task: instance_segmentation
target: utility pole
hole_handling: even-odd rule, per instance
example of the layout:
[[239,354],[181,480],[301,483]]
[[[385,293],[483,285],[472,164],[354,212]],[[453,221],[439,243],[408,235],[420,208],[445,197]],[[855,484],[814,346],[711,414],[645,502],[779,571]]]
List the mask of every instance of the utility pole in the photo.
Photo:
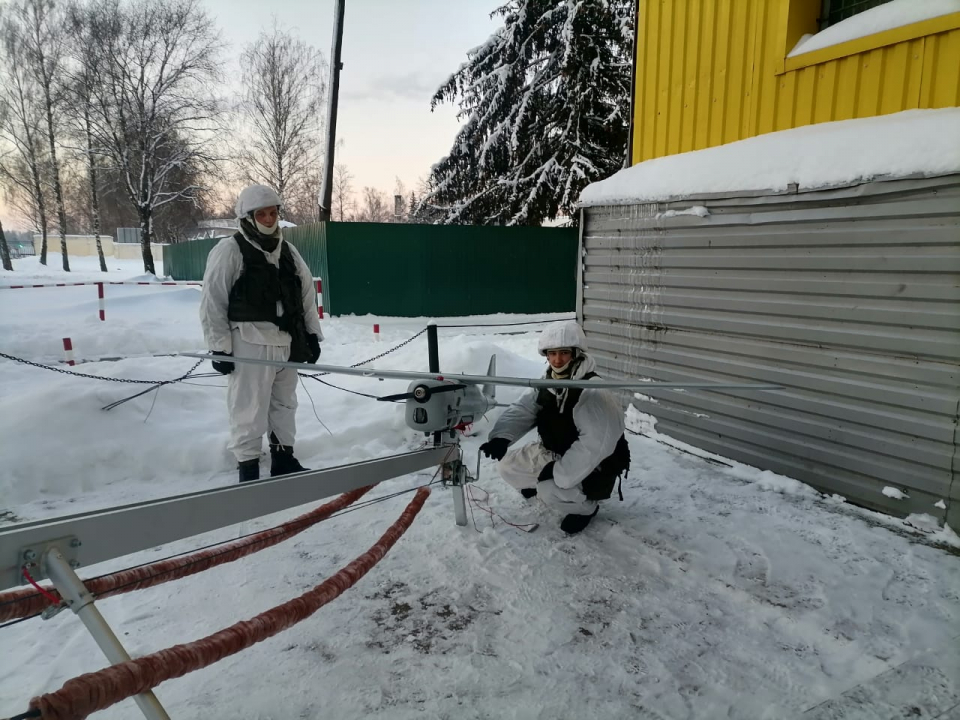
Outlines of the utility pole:
[[326,120],[327,139],[324,160],[324,173],[319,204],[319,218],[321,222],[329,221],[331,217],[332,194],[339,86],[340,71],[342,67],[341,59],[343,27],[345,8],[345,0],[336,0],[330,70],[330,79],[328,87],[327,122]]

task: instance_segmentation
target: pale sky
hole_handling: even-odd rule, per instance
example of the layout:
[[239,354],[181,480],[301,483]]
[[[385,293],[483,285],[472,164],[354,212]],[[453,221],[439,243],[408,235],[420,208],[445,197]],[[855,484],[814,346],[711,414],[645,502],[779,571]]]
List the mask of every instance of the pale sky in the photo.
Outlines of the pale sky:
[[[356,192],[368,184],[392,195],[397,175],[413,190],[419,177],[428,175],[429,167],[448,152],[458,129],[454,106],[444,105],[430,112],[430,98],[437,87],[466,60],[466,51],[482,43],[499,25],[488,14],[503,2],[499,0],[346,0],[338,128],[338,137],[345,142],[336,161],[348,164]],[[280,26],[317,48],[329,59],[331,49],[334,0],[279,0],[270,4],[257,0],[201,0],[221,30],[228,77],[239,77],[239,56],[244,46],[254,41],[262,28],[269,29],[275,16]],[[0,220],[11,229],[21,229],[19,223],[5,211],[0,200]]]

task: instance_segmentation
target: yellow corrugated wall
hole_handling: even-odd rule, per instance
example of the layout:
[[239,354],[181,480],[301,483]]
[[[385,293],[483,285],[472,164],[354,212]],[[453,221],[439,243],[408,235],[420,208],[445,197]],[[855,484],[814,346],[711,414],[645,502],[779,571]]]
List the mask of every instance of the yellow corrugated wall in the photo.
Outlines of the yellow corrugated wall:
[[951,14],[791,58],[786,57],[804,32],[815,32],[820,0],[640,0],[634,117],[633,162],[719,145],[763,133],[815,123],[885,114],[908,109],[960,106],[960,13]]

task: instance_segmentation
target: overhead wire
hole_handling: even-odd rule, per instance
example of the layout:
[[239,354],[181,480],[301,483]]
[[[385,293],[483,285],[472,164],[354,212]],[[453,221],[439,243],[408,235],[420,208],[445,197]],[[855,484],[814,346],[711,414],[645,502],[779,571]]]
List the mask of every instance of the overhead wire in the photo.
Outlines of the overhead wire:
[[543,324],[575,319],[573,318],[560,318],[562,319],[540,320],[535,320],[519,322],[499,323],[486,323],[464,324],[437,324],[437,328],[461,328],[484,327],[510,327],[526,325]]

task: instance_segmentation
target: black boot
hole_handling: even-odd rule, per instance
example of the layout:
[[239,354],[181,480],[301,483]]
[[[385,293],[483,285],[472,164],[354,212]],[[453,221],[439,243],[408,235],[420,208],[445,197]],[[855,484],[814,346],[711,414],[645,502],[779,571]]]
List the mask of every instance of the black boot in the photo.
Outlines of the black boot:
[[279,476],[309,470],[303,467],[293,455],[292,448],[286,448],[286,451],[275,452],[271,451],[271,477],[275,477]]
[[530,499],[537,496],[538,492],[536,488],[524,488],[520,490],[523,497],[527,499]]
[[569,534],[575,534],[580,532],[588,526],[592,519],[599,512],[599,505],[592,514],[588,515],[569,514],[565,516],[560,525],[561,530]]
[[239,478],[240,483],[259,480],[259,459],[253,459],[251,460],[238,462]]
[[293,454],[293,447],[280,444],[276,435],[271,432],[270,437],[271,467],[271,477],[275,477],[279,476],[309,470],[302,466]]

